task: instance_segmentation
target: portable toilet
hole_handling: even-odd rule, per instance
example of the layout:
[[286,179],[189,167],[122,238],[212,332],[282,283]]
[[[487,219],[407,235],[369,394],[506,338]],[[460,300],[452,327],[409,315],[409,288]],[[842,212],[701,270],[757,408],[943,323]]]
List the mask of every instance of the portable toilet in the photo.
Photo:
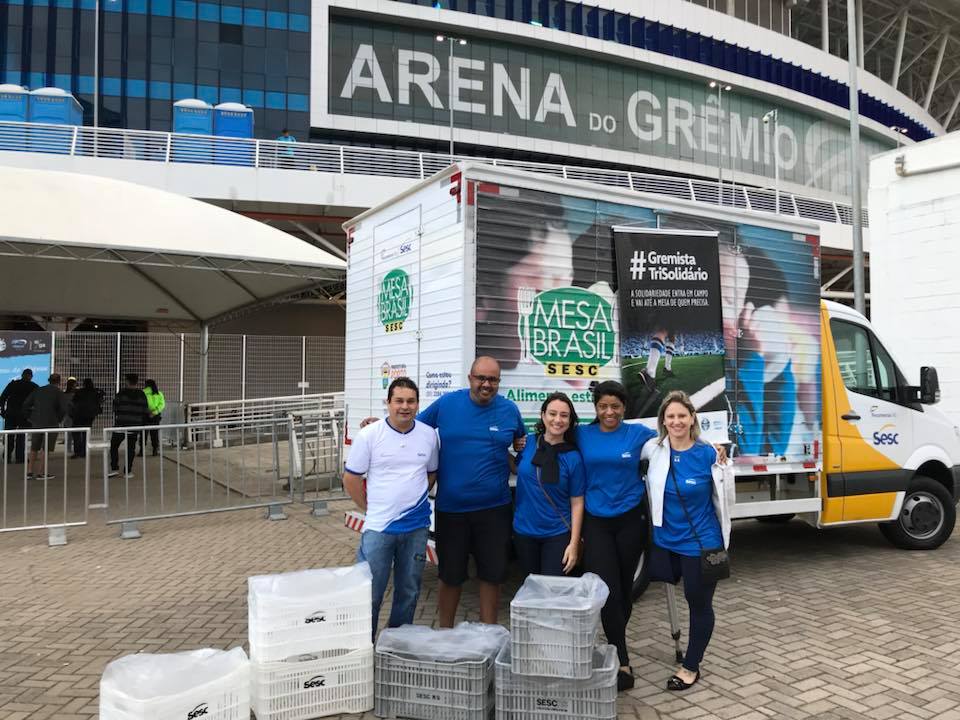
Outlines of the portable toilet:
[[82,126],[83,113],[81,105],[72,94],[60,88],[52,87],[35,89],[29,93],[29,100],[27,118],[30,123],[37,124],[62,126],[49,128],[30,128],[28,147],[33,151],[62,154],[70,154],[73,140],[74,131],[64,126]]
[[25,126],[5,123],[25,123],[27,119],[29,99],[29,92],[24,88],[18,85],[8,84],[0,84],[0,150],[22,151],[27,149]]
[[[254,113],[252,109],[240,103],[226,102],[214,106],[214,133],[216,137],[216,164],[253,166],[255,157],[255,141],[253,141]],[[218,138],[229,138],[224,141]]]
[[[212,162],[212,142],[210,138],[213,134],[213,107],[208,103],[199,99],[183,99],[173,103],[173,129],[171,159],[176,162],[208,164]],[[203,136],[203,138],[188,138],[183,135]]]

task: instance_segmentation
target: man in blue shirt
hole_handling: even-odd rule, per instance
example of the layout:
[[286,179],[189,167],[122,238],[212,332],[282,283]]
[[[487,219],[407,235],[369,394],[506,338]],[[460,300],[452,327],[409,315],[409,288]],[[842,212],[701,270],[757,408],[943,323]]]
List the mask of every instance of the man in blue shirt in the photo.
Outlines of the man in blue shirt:
[[511,543],[512,517],[508,454],[509,448],[526,435],[520,410],[513,402],[499,395],[500,365],[494,358],[482,356],[475,360],[468,375],[469,387],[443,395],[417,416],[418,420],[437,429],[441,446],[438,474],[438,492],[435,505],[435,529],[439,567],[438,613],[440,627],[452,627],[467,574],[468,557],[474,555],[479,585],[481,623],[496,624],[501,585],[506,577]]

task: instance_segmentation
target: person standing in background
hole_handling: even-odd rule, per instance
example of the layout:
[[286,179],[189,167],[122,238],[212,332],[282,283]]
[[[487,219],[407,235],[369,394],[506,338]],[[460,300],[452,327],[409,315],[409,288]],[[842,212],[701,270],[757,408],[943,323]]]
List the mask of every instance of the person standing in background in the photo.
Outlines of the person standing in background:
[[[67,399],[60,387],[61,377],[57,372],[49,375],[48,384],[34,391],[24,402],[22,412],[30,427],[40,430],[59,427],[67,413]],[[34,477],[38,479],[51,479],[55,477],[46,473],[47,457],[55,448],[58,432],[33,432],[31,436],[31,442],[27,478]]]
[[[31,369],[27,368],[22,371],[20,379],[11,381],[0,395],[0,414],[4,419],[4,430],[10,430],[23,429],[29,427],[27,419],[22,412],[23,403],[39,386],[32,381],[33,373]],[[25,458],[25,434],[19,433],[7,444],[7,462],[23,463]]]
[[[73,427],[84,428],[91,428],[98,415],[102,412],[103,393],[95,387],[92,378],[85,378],[82,382],[82,386],[75,392],[70,412]],[[72,455],[73,459],[85,457],[86,453],[86,447],[83,436],[77,432],[72,435],[75,442]]]
[[[146,396],[138,386],[139,379],[137,374],[132,373],[125,375],[126,385],[115,396],[113,402],[115,426],[119,428],[145,426],[149,419],[149,413]],[[136,452],[137,437],[142,431],[123,431],[112,433],[110,447],[110,470],[107,477],[119,475],[119,446],[126,441],[126,452],[125,475],[130,477]]]
[[[161,415],[165,407],[165,400],[164,396],[153,379],[147,379],[144,384],[143,394],[146,396],[149,414],[149,418],[147,424],[157,426],[161,423]],[[158,455],[159,441],[159,432],[156,428],[149,431],[152,453],[153,457]],[[139,438],[140,444],[140,450],[139,454],[142,455],[144,450],[144,438],[141,434]]]

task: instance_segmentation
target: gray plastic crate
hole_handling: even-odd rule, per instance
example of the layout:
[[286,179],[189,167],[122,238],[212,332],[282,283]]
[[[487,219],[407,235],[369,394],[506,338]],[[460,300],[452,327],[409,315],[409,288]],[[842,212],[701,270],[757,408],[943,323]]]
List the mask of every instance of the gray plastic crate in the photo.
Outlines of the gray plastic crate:
[[510,645],[506,645],[495,661],[496,683],[496,720],[527,720],[531,718],[538,720],[615,720],[617,716],[617,680],[618,660],[615,648],[609,645],[600,646],[593,649],[591,678],[583,680],[531,677],[512,673]]
[[382,718],[406,718],[424,720],[488,720],[492,717],[495,701],[493,683],[494,678],[493,659],[465,660],[457,662],[431,661],[389,652],[377,651],[375,659],[375,714]]
[[581,578],[529,576],[511,603],[511,637],[512,671],[516,674],[573,679],[589,679],[593,671],[593,653],[599,630],[600,611],[607,597],[607,588],[597,576],[588,574]]

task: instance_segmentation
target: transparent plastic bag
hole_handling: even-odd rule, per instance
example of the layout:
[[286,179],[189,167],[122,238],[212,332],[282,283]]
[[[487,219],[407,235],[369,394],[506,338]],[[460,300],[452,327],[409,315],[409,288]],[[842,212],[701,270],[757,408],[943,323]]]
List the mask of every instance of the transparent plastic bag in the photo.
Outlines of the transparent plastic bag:
[[376,652],[386,652],[412,659],[445,662],[480,661],[492,662],[503,646],[509,639],[509,632],[503,626],[480,623],[463,622],[451,629],[435,629],[423,626],[407,625],[382,631],[376,643]]
[[101,695],[105,697],[116,697],[138,701],[145,701],[176,696],[211,683],[222,681],[228,676],[234,673],[248,683],[248,659],[244,650],[239,647],[226,651],[209,648],[176,653],[160,654],[139,653],[125,656],[113,661],[106,666],[101,679]]
[[601,578],[593,573],[585,573],[581,578],[553,576],[529,575],[511,602],[511,607],[535,608],[565,610],[598,611],[603,607],[609,594],[608,588]]
[[372,581],[372,575],[368,563],[364,561],[351,566],[305,570],[279,574],[254,576],[248,577],[248,595],[251,603],[262,604],[287,603],[302,604],[305,598],[330,595],[348,592],[364,587],[369,588]]

